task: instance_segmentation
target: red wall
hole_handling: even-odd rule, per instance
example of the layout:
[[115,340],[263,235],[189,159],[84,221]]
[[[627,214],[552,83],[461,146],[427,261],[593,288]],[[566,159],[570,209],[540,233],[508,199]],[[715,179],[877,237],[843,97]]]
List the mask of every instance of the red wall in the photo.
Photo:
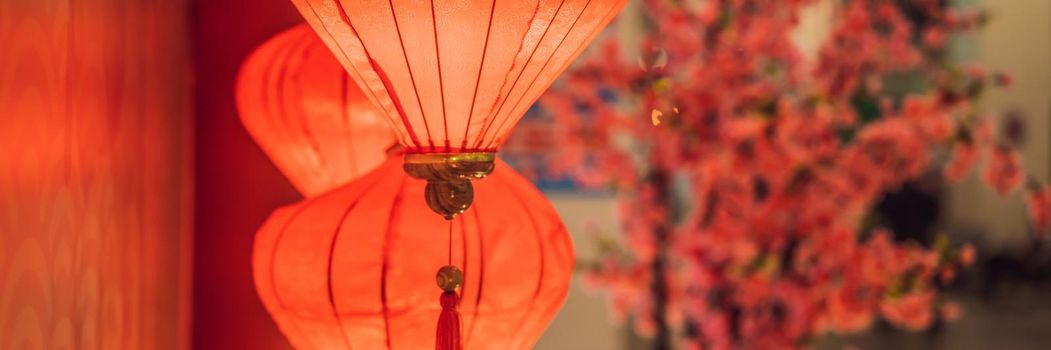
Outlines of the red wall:
[[189,58],[187,51],[187,1],[67,0],[0,0],[0,349],[179,349],[188,347],[191,196]]
[[254,232],[273,209],[299,200],[299,196],[250,139],[237,119],[234,98],[234,83],[240,64],[250,51],[273,35],[302,21],[289,0],[204,0],[196,2],[194,10],[197,114],[196,123],[196,224],[194,286],[193,344],[195,349],[288,349],[289,345],[263,308],[255,292],[250,265]]

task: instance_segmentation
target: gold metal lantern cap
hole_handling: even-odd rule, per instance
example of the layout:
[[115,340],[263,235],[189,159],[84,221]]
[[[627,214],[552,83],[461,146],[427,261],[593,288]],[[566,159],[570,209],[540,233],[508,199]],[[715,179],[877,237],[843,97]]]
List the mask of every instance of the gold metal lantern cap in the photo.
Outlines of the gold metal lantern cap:
[[472,181],[482,179],[492,174],[495,167],[495,153],[489,152],[476,152],[474,153],[433,153],[405,154],[403,167],[406,173],[415,178],[428,181],[425,191],[426,202],[431,209],[449,220],[464,212],[473,204],[474,192]]

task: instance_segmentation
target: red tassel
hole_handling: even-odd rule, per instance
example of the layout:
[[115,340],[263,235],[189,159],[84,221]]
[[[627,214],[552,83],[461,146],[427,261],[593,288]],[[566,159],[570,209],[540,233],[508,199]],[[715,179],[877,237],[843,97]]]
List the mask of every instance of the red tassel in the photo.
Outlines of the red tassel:
[[462,350],[461,335],[461,317],[457,307],[459,303],[459,296],[454,291],[446,291],[441,296],[440,301],[442,310],[438,321],[436,343],[436,350]]

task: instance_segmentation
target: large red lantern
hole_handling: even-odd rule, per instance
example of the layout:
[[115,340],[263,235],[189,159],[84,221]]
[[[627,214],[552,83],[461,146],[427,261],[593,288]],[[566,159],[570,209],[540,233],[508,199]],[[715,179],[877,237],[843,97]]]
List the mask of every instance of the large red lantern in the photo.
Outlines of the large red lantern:
[[[476,190],[471,183],[494,173],[495,151],[522,115],[617,14],[627,0],[506,0],[450,1],[390,0],[385,1],[291,0],[365,93],[393,122],[400,142],[406,150],[403,169],[411,177],[426,180],[426,186],[407,181],[403,188],[419,190],[399,192],[421,202],[400,200],[422,208],[422,203],[447,220],[451,232],[458,217],[463,217],[477,198],[490,198],[473,213],[481,225],[493,214],[524,220],[531,208],[527,202],[516,210],[496,209],[512,203],[508,197]],[[431,340],[437,350],[458,350],[474,336],[462,328],[457,308],[470,297],[465,279],[470,280],[471,269],[452,260],[438,270],[436,279],[442,292],[440,313],[432,304],[432,314],[413,312],[428,307],[405,304],[404,312],[419,315],[413,322],[437,321],[437,336]],[[522,345],[514,343],[515,322],[476,317],[477,326],[493,330],[493,340],[475,348],[504,349]],[[405,289],[427,288],[426,271],[440,265],[440,261],[406,260],[382,260],[413,265],[414,281],[406,280]],[[437,238],[419,249],[441,246],[441,223],[420,217],[415,232]],[[539,267],[510,262],[491,271],[507,278],[536,271]],[[360,231],[378,236],[384,226],[363,226]],[[377,220],[400,218],[394,210],[387,216],[378,216]],[[510,250],[503,259],[516,260],[519,253]],[[475,234],[478,238],[493,234],[482,228]],[[419,348],[426,343],[409,343],[408,348]],[[492,230],[502,231],[510,228],[493,226]],[[524,291],[508,289],[509,295]]]
[[322,193],[359,177],[383,163],[387,158],[386,150],[397,143],[393,130],[383,114],[348,75],[309,26],[300,25],[278,35],[262,45],[245,60],[237,84],[237,101],[242,123],[264,151],[300,192],[309,197]]
[[[423,198],[425,183],[403,173],[400,159],[391,159],[372,173],[330,193],[276,211],[261,228],[256,239],[253,262],[257,289],[267,309],[296,349],[420,349],[434,347],[442,332],[435,333],[435,321],[448,316],[449,308],[457,308],[462,317],[460,345],[473,349],[531,349],[564,301],[572,274],[573,254],[570,239],[556,212],[529,182],[499,161],[493,175],[475,183],[479,190],[472,210],[453,219],[450,231],[435,232],[434,228],[448,225],[442,217],[432,214]],[[440,307],[433,283],[435,267],[449,264],[463,267],[458,303],[449,292],[442,294]]]

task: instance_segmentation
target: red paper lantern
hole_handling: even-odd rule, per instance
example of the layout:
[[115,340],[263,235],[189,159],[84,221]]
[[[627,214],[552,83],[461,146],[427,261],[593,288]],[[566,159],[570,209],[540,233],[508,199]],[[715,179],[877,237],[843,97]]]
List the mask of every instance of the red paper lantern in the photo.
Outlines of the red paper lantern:
[[309,197],[319,194],[355,179],[382,164],[387,157],[386,150],[397,143],[389,122],[350,78],[315,33],[306,25],[300,25],[278,35],[262,45],[244,61],[237,84],[237,102],[242,122],[252,136],[270,158],[300,192]]
[[[500,182],[482,180],[494,171],[495,151],[523,114],[622,8],[627,0],[521,0],[441,1],[397,0],[379,1],[291,0],[370,99],[393,120],[400,143],[407,149],[403,170],[413,178],[426,180],[426,184],[411,181],[388,164],[381,172],[387,177],[403,179],[372,200],[361,200],[369,207],[385,207],[377,202],[395,197],[389,212],[378,212],[352,229],[362,237],[390,237],[390,225],[397,223],[413,228],[405,236],[431,237],[411,244],[414,253],[454,244],[452,234],[443,245],[437,216],[424,215],[427,207],[447,220],[452,231],[456,221],[470,223],[463,215],[474,216],[476,225],[489,225],[490,216],[505,216],[507,222],[529,219],[521,213],[533,207],[527,202],[516,204],[507,197],[516,191],[503,188],[503,193],[485,193],[501,189]],[[433,344],[437,350],[458,350],[467,344],[482,349],[520,348],[532,344],[517,337],[520,329],[534,340],[542,330],[501,317],[502,310],[480,311],[460,323],[460,313],[471,314],[470,276],[481,273],[450,258],[443,267],[438,253],[427,259],[408,256],[392,259],[383,247],[380,278],[385,292],[390,263],[404,264],[407,277],[397,288],[415,293],[392,305],[388,294],[381,293],[383,322],[364,316],[360,327],[340,327],[366,333],[342,334],[347,345],[357,338],[380,339],[373,332],[383,327],[386,343],[366,341],[365,349],[405,341],[405,348],[418,349]],[[488,271],[507,280],[494,297],[504,299],[530,290],[529,285],[515,285],[514,280],[535,273],[547,277],[545,264],[538,267],[518,261],[519,252],[510,246],[502,258],[486,248],[495,260],[508,259],[505,265],[492,265]],[[428,294],[428,274],[438,267],[437,284],[442,291],[440,303],[420,304]],[[504,236],[497,233],[522,227],[494,226],[476,231],[479,240]],[[330,334],[285,330],[301,341],[324,341]],[[366,304],[360,308],[348,308],[346,315],[376,315],[375,304]],[[401,325],[390,320],[391,309],[411,314]],[[427,337],[423,327],[432,322],[437,322],[437,337]],[[521,312],[531,307],[523,301],[504,304]],[[403,220],[404,208],[416,208],[410,221]],[[339,316],[345,313],[334,299],[329,305]],[[305,253],[301,260],[318,259],[318,251]],[[556,308],[539,310],[548,320]],[[320,215],[317,219],[339,217],[338,212]],[[489,329],[475,336],[471,327]],[[353,207],[348,213],[374,211]],[[472,181],[484,182],[476,193]],[[294,231],[308,230],[309,223]],[[347,226],[329,230],[347,231]],[[338,294],[330,287],[330,297]],[[479,210],[466,212],[472,205]],[[493,317],[479,317],[491,312]]]
[[501,144],[511,129],[527,110],[622,8],[627,0],[537,0],[439,1],[398,0],[380,1],[291,0],[358,83],[370,93],[378,106],[394,119],[401,143],[412,153],[492,152]]
[[[448,264],[461,266],[464,271],[458,308],[462,316],[462,346],[472,349],[531,349],[564,301],[572,274],[573,254],[570,239],[555,210],[529,182],[499,161],[494,175],[476,182],[478,190],[473,209],[453,219],[450,231],[446,232],[447,221],[431,212],[423,197],[425,182],[408,176],[401,168],[402,159],[392,158],[373,173],[325,195],[276,211],[260,229],[256,239],[253,264],[257,290],[267,309],[297,349],[422,349],[436,346],[435,322],[444,311],[438,302],[440,294],[433,284],[436,267]],[[455,304],[448,292],[442,295],[442,303]]]

